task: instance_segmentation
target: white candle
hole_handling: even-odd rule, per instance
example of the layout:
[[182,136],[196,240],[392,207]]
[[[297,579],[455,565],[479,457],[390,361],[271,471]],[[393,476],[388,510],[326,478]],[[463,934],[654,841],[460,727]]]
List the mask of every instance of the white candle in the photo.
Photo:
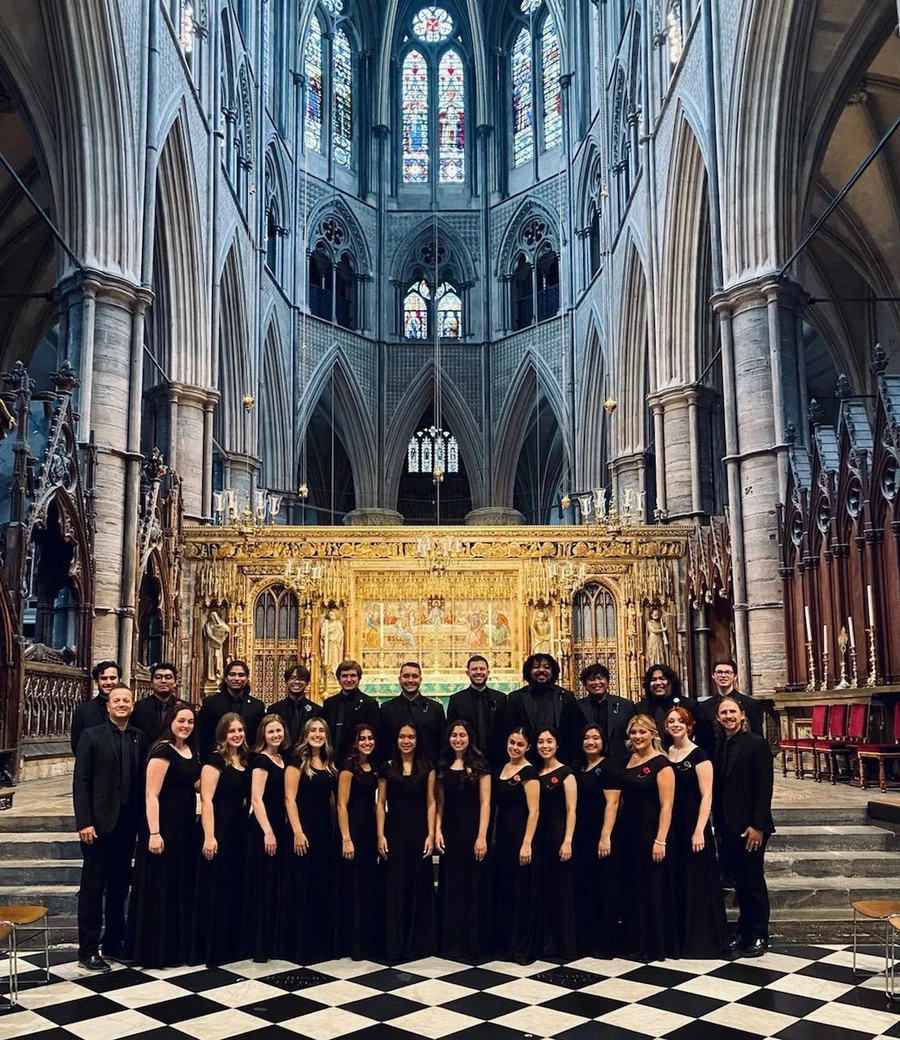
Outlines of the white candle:
[[828,636],[828,632],[827,625],[823,625],[823,648],[827,651]]
[[867,586],[867,595],[868,617],[869,627],[874,629],[875,623],[874,596],[873,595],[873,587],[871,584]]
[[848,615],[847,621],[848,625],[849,641],[850,646],[853,650],[856,648],[855,643],[855,639],[853,623],[852,617]]
[[809,607],[807,604],[804,609],[806,636],[808,642],[812,642],[812,635],[810,613]]

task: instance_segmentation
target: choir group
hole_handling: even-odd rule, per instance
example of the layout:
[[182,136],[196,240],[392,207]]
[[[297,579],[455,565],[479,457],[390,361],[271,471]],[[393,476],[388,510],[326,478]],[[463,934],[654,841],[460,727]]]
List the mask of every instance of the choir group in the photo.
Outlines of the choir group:
[[[304,965],[343,956],[401,963],[436,954],[476,965],[490,959],[570,961],[584,955],[650,960],[760,954],[765,948],[769,918],[762,857],[771,832],[772,758],[765,740],[748,729],[743,694],[719,692],[710,708],[679,695],[677,676],[662,664],[648,671],[640,704],[608,694],[609,673],[599,664],[581,674],[588,695],[580,700],[556,684],[558,665],[552,657],[534,654],[524,665],[525,686],[508,697],[487,687],[488,662],[478,655],[469,662],[470,687],[452,696],[446,717],[441,702],[421,696],[419,665],[408,661],[400,671],[401,694],[381,706],[360,691],[361,667],[351,660],[337,667],[340,692],[320,706],[304,696],[309,674],[301,665],[287,670],[285,700],[266,709],[250,692],[247,664],[231,661],[220,693],[205,699],[200,710],[157,688],[133,726],[131,690],[111,683],[105,698],[106,720],[77,735],[74,798],[84,860],[79,906],[79,960],[91,970],[108,970],[107,957],[150,967],[284,958]],[[737,934],[729,937],[718,859],[734,884],[740,911]],[[137,842],[127,919],[124,910],[136,833]]]

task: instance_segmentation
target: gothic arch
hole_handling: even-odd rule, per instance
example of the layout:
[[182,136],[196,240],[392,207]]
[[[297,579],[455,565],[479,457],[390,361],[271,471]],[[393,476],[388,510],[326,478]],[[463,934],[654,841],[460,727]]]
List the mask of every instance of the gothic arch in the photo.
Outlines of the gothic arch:
[[444,219],[427,217],[421,221],[396,250],[390,266],[390,281],[406,286],[418,267],[434,278],[435,260],[426,263],[423,259],[423,251],[433,253],[436,237],[438,250],[437,264],[438,268],[437,285],[445,279],[445,274],[452,272],[457,289],[475,284],[476,270],[470,252],[457,232],[449,226]]
[[553,212],[540,201],[532,197],[528,197],[518,207],[508,223],[501,240],[495,272],[498,278],[511,275],[516,257],[523,252],[531,263],[544,243],[548,242],[559,256],[561,235],[559,223],[559,215]]
[[592,313],[585,341],[585,346],[578,381],[580,391],[576,411],[576,458],[577,468],[574,477],[577,487],[596,486],[603,476],[610,459],[609,426],[607,414],[601,406],[607,395],[609,378],[605,353],[598,320]]
[[218,386],[220,393],[217,411],[217,430],[220,446],[227,452],[252,455],[255,448],[253,425],[247,416],[243,401],[244,396],[253,393],[255,377],[252,354],[248,347],[252,342],[247,311],[246,284],[238,245],[235,241],[229,250],[224,263],[221,276],[219,334],[219,375]]
[[617,416],[615,454],[619,456],[638,453],[646,449],[646,390],[648,385],[653,389],[654,381],[648,367],[647,327],[648,319],[646,279],[643,266],[633,241],[629,239],[626,249],[619,334],[621,348],[616,381],[620,408]]
[[260,482],[270,490],[294,491],[294,457],[291,448],[291,422],[294,408],[285,406],[293,400],[292,388],[284,358],[281,332],[277,319],[272,317],[269,322],[264,342],[259,418],[259,431],[262,462]]
[[[309,213],[306,225],[306,244],[307,252],[313,250],[320,237],[324,238],[335,262],[339,259],[340,253],[349,248],[358,266],[357,271],[368,279],[374,269],[368,242],[356,216],[342,198],[337,195],[330,195],[314,206]],[[329,219],[335,219],[341,237],[337,240],[324,234],[323,223]]]

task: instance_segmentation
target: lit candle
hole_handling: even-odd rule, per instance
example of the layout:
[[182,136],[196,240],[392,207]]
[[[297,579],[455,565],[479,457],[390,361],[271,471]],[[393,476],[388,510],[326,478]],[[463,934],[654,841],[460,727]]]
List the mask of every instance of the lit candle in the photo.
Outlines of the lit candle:
[[875,615],[874,604],[873,587],[870,583],[867,587],[867,596],[868,616],[869,628],[875,628]]
[[828,632],[827,625],[823,625],[823,648],[827,650],[828,636]]
[[852,617],[848,615],[847,622],[848,624],[849,642],[851,648],[855,650],[855,639],[853,623]]
[[812,643],[812,635],[810,613],[809,607],[807,604],[804,609],[806,636],[808,642]]

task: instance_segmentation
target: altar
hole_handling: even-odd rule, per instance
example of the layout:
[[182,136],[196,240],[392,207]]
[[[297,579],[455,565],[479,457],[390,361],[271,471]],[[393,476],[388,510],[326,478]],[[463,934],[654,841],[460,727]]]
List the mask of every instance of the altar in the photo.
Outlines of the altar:
[[443,697],[465,684],[465,662],[475,653],[489,659],[492,686],[509,691],[521,685],[522,661],[532,652],[547,652],[561,661],[561,682],[573,687],[583,665],[599,660],[610,669],[614,691],[637,699],[643,670],[660,657],[677,669],[684,652],[679,635],[678,570],[689,528],[624,525],[613,519],[601,525],[577,527],[321,528],[253,525],[185,527],[183,602],[191,604],[188,688],[205,694],[218,686],[222,662],[235,656],[249,662],[253,692],[268,703],[281,697],[283,669],[299,661],[311,669],[310,694],[317,700],[337,691],[334,668],[345,657],[362,664],[364,690],[377,696],[395,695],[400,664],[416,660],[423,669],[423,693]]

